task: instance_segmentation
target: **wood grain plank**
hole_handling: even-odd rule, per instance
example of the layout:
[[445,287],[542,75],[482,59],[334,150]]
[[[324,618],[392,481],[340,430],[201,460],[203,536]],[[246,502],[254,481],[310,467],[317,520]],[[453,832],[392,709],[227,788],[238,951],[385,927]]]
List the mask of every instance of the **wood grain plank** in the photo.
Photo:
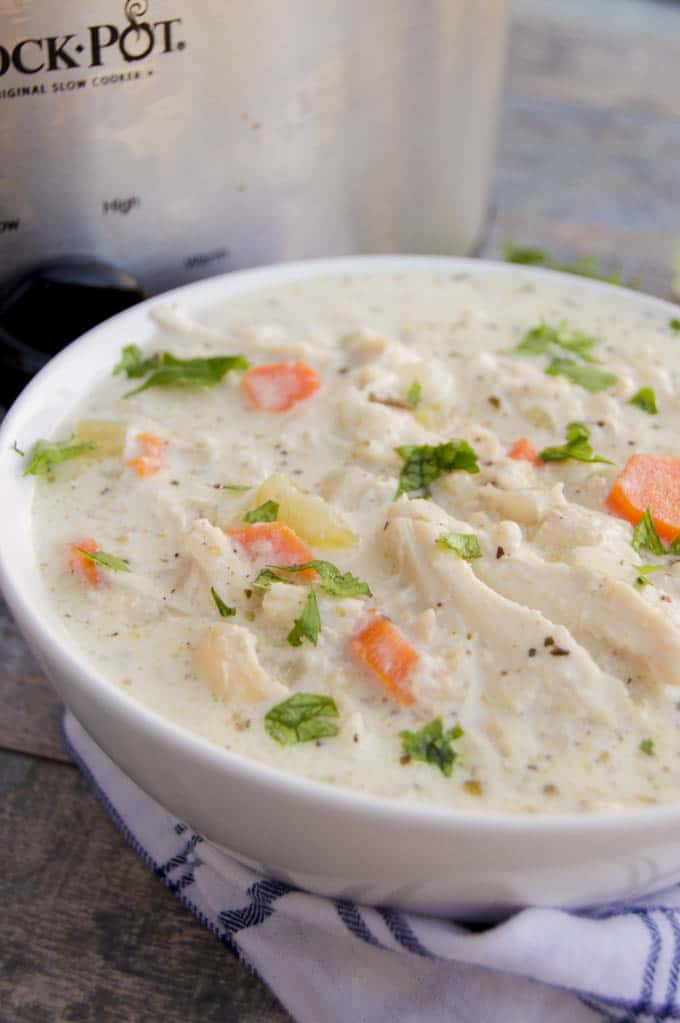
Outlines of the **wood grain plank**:
[[[651,45],[633,33],[606,32],[600,22],[595,29],[555,21],[541,14],[524,14],[514,22],[498,149],[493,212],[481,254],[496,255],[505,240],[544,246],[565,259],[587,254],[621,267],[626,277],[639,277],[641,289],[671,298],[672,263],[680,240],[680,66],[680,7],[676,8],[678,35]],[[629,59],[638,71],[628,76]]]
[[[523,0],[515,6],[499,144],[494,211],[483,254],[495,254],[506,239],[548,246],[565,258],[588,254],[621,266],[627,276],[639,276],[642,289],[669,298],[674,253],[680,241],[680,212],[677,201],[680,179],[680,6],[659,8],[650,3],[628,2],[626,24],[619,31],[612,4],[578,9],[571,4]],[[674,23],[678,31],[655,31],[661,21]],[[648,32],[633,30],[644,22]]]
[[[590,18],[559,17],[552,4],[542,0],[540,5],[518,4],[515,9],[510,38],[510,88],[518,94],[540,98],[544,101],[563,101],[582,104],[588,108],[636,112],[652,118],[675,118],[680,110],[680,94],[678,90],[678,70],[680,63],[680,7],[676,5],[656,13],[652,2],[636,3],[640,16],[637,26],[618,27],[616,13],[609,4],[609,19],[604,14],[605,3],[589,0]],[[664,20],[665,32],[654,28]],[[599,7],[599,17],[592,12]]]
[[249,974],[146,868],[119,835],[74,767],[0,752],[0,832],[3,836],[3,867],[0,877],[3,922],[0,943],[0,1023],[126,1023],[286,1023],[290,1019],[263,984]]
[[0,748],[37,755],[67,762],[69,758],[63,748],[60,731],[60,702],[55,692],[41,671],[19,633],[0,595],[0,727]]

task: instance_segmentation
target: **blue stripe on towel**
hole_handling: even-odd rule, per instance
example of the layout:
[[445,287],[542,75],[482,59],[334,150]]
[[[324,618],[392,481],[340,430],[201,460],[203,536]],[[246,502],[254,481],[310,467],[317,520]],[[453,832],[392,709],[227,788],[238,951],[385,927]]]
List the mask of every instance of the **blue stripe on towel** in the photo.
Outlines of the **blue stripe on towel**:
[[384,948],[380,941],[373,935],[361,913],[355,904],[344,900],[335,901],[335,906],[339,917],[347,929],[356,937],[375,947]]
[[413,954],[426,958],[435,958],[422,944],[405,918],[399,912],[389,909],[378,909],[392,935],[401,946]]
[[673,934],[674,945],[666,992],[666,1000],[662,1008],[666,1013],[671,1009],[677,993],[678,985],[678,981],[680,974],[680,928],[677,911],[673,909],[663,909],[661,911],[669,923]]
[[227,910],[220,913],[218,919],[228,934],[232,936],[245,929],[259,925],[271,916],[274,911],[274,903],[283,896],[297,890],[295,888],[282,882],[266,879],[255,883],[246,891],[252,901],[246,906],[237,910]]

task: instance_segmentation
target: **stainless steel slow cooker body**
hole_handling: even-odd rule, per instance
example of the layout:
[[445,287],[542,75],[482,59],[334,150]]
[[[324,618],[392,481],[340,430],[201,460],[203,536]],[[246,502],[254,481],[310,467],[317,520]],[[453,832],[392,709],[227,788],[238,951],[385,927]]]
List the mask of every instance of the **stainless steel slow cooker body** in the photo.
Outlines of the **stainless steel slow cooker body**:
[[483,221],[492,159],[496,109],[502,66],[506,0],[245,0],[59,0],[0,0],[0,281],[38,262],[77,255],[111,263],[137,276],[148,293],[232,268],[317,255],[388,251],[463,253],[473,248]]

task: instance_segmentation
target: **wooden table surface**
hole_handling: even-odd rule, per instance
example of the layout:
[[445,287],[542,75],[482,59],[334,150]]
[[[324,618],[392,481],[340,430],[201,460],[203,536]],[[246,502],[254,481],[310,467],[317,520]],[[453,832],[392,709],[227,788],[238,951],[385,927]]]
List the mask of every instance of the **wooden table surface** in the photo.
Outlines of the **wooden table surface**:
[[[61,747],[58,701],[4,611],[0,610],[0,833],[3,858],[0,873],[0,1023],[51,1023],[57,1021],[164,1023],[281,1023],[290,1019],[263,985],[248,975],[154,877],[126,845]],[[673,253],[680,242],[680,4],[665,0],[515,0],[506,90],[503,105],[493,205],[482,255],[495,255],[504,240],[543,245],[563,259],[591,254],[640,278],[642,289],[670,298]]]

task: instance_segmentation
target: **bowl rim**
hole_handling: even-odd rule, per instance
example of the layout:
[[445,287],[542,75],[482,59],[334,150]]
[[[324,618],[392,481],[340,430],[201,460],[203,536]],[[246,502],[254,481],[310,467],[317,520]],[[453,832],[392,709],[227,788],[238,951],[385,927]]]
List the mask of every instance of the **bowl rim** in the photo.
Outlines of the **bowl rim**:
[[[420,826],[443,831],[463,829],[481,832],[507,832],[557,836],[577,832],[592,835],[611,830],[663,827],[680,817],[680,803],[580,813],[572,812],[546,814],[492,810],[464,810],[416,804],[311,780],[226,749],[186,729],[138,701],[104,676],[82,656],[63,626],[42,617],[26,591],[26,584],[14,562],[14,550],[4,530],[0,530],[0,587],[13,611],[54,650],[63,671],[81,678],[92,690],[98,704],[107,704],[133,719],[141,732],[178,747],[182,753],[221,773],[244,775],[249,782],[269,787],[276,795],[303,800],[358,817],[369,816],[389,824]],[[17,473],[17,462],[11,446],[16,434],[16,423],[26,416],[55,377],[65,373],[83,351],[95,346],[101,334],[114,330],[124,338],[135,323],[153,325],[149,311],[160,303],[188,300],[190,308],[199,309],[233,294],[304,279],[349,274],[426,271],[511,276],[564,284],[587,293],[618,293],[621,302],[677,317],[680,308],[672,302],[609,283],[542,268],[467,257],[414,255],[345,256],[280,263],[224,273],[160,293],[99,324],[63,349],[29,382],[8,411],[0,427],[0,489],[4,495],[5,515],[11,516],[23,501],[31,507],[36,480]],[[51,423],[52,431],[65,416],[65,407]],[[110,363],[102,352],[99,373]],[[40,578],[32,547],[34,575]]]

